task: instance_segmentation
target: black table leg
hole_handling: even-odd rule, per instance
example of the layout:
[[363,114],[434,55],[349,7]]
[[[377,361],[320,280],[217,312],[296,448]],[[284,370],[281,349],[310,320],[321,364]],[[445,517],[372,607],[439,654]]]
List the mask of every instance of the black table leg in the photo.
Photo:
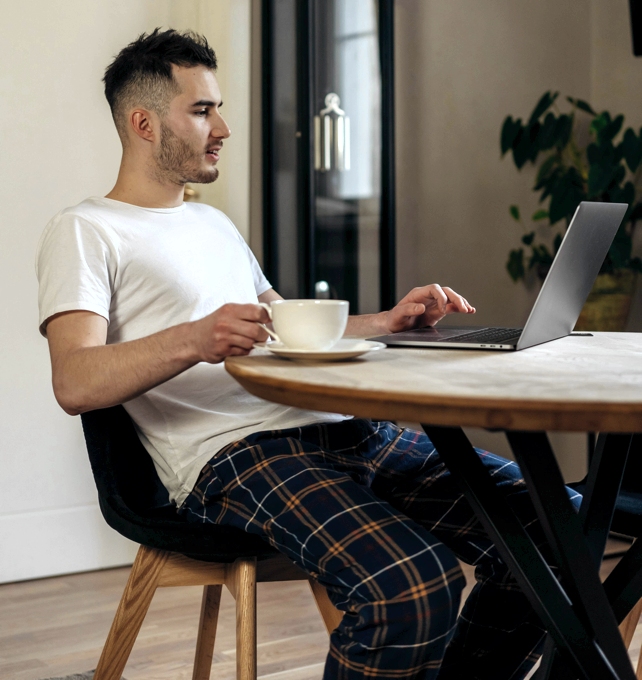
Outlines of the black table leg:
[[[463,488],[465,496],[538,615],[558,646],[578,670],[578,674],[590,680],[635,680],[635,675],[617,628],[616,622],[598,578],[588,545],[582,534],[580,522],[569,501],[550,447],[543,454],[543,463],[533,454],[528,443],[518,436],[515,440],[519,449],[526,481],[554,552],[560,560],[562,573],[571,574],[578,561],[565,544],[567,540],[585,559],[579,570],[579,585],[571,580],[567,585],[569,593],[564,590],[503,496],[497,489],[491,477],[461,429],[423,425],[453,476]],[[534,482],[540,485],[542,475],[546,475],[543,493],[533,487]],[[600,611],[603,620],[595,621],[597,606],[605,606],[607,612]],[[595,602],[586,602],[586,596],[597,598]],[[554,510],[546,505],[549,501],[554,503]],[[555,480],[547,479],[551,473]],[[552,516],[561,512],[561,517]]]
[[[579,615],[587,621],[601,649],[621,676],[632,670],[628,655],[617,627],[617,622],[600,581],[598,572],[611,521],[631,438],[627,435],[615,435],[601,440],[601,450],[596,451],[593,468],[589,476],[586,499],[579,518],[569,502],[563,480],[545,433],[507,432],[507,436],[528,486],[535,508],[560,571],[565,589]],[[613,457],[613,468],[610,469],[609,457]]]
[[[609,435],[601,434],[593,450],[579,517],[596,566],[599,570],[613,517],[615,505],[621,484],[633,435]],[[569,678],[568,669],[557,652],[553,639],[549,634],[547,638],[536,680],[547,680],[557,678]],[[614,610],[617,622],[622,621]]]

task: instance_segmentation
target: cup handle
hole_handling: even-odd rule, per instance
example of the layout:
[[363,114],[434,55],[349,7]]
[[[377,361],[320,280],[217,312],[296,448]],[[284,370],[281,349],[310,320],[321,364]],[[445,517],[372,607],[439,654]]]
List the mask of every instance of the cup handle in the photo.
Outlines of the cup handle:
[[[278,342],[282,342],[281,341],[278,335],[264,324],[259,322],[258,325],[262,327],[268,334],[272,339]],[[259,302],[258,304],[266,310],[271,320],[272,318],[272,312],[271,308],[267,303]]]

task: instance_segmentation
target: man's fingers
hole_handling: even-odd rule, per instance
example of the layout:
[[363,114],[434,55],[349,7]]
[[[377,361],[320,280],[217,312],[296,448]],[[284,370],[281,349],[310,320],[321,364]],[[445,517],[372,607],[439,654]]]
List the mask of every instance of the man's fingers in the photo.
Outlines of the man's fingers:
[[424,313],[426,308],[425,304],[409,302],[411,303],[406,303],[396,305],[396,310],[400,316],[405,317],[412,317],[417,316]]
[[230,349],[238,348],[242,349],[246,351],[250,351],[253,347],[256,341],[255,339],[244,335],[230,335],[228,342]]
[[443,290],[447,296],[450,303],[453,304],[456,309],[461,312],[468,313],[472,308],[462,296],[458,294],[449,287],[444,287]]
[[445,291],[450,289],[443,289],[439,284],[433,284],[428,287],[430,292],[430,296],[434,298],[437,302],[438,306],[440,310],[445,312],[445,310],[449,300]]
[[270,318],[268,313],[264,308],[257,304],[244,304],[228,303],[218,310],[226,317],[230,318],[253,322],[270,323]]
[[245,337],[249,339],[253,342],[261,342],[267,340],[268,335],[264,328],[260,327],[259,322],[239,321],[234,325],[232,332],[236,335]]

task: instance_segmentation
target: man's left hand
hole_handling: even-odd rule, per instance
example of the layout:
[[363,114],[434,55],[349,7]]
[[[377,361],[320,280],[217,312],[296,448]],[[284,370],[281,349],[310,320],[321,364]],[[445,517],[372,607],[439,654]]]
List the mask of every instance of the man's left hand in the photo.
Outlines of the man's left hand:
[[442,287],[437,284],[431,284],[426,286],[414,288],[392,309],[387,312],[387,324],[389,332],[392,333],[434,325],[447,315],[455,313],[473,314],[477,310],[469,304],[467,300],[448,287]]

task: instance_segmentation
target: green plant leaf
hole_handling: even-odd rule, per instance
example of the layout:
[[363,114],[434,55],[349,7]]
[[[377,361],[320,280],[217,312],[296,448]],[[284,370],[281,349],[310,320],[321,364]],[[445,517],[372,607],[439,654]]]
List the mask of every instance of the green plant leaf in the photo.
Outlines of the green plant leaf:
[[534,188],[535,192],[542,188],[545,184],[542,184],[549,176],[554,167],[558,165],[560,161],[559,155],[553,154],[543,162],[538,171],[536,178],[536,183]]
[[565,114],[563,114],[558,118],[557,125],[557,140],[556,144],[558,148],[563,149],[568,143],[571,137],[573,122],[573,117]]
[[520,214],[519,207],[516,205],[511,205],[509,208],[510,215],[517,221],[521,220],[520,219]]
[[624,134],[620,147],[622,150],[623,156],[631,172],[636,172],[636,171],[642,160],[642,140],[635,133],[632,128],[628,128]]
[[625,224],[622,224],[618,230],[608,253],[611,260],[612,264],[615,269],[624,268],[627,266],[631,256],[632,246],[632,240],[630,234],[627,232]]
[[521,240],[524,245],[529,246],[532,244],[535,236],[535,232],[530,232],[530,233],[523,236]]
[[530,116],[527,126],[531,125],[540,118],[540,117],[552,104],[558,96],[559,92],[552,93],[548,90],[539,100]]
[[539,210],[538,210],[532,215],[531,219],[534,221],[538,221],[549,218],[549,214],[547,210],[541,209]]
[[533,268],[537,270],[538,277],[543,280],[548,272],[553,260],[553,255],[545,245],[542,244],[532,247],[532,253],[528,265],[529,270]]
[[525,128],[521,128],[517,135],[513,144],[513,159],[518,169],[522,168],[528,160],[534,162],[539,152],[539,148],[537,142],[537,136],[541,126],[537,121],[531,125]]
[[550,192],[551,197],[549,208],[549,219],[551,224],[554,224],[565,217],[568,223],[580,202],[586,199],[586,195],[581,177],[578,172],[574,167],[569,167],[564,173],[560,175],[554,190]]
[[513,120],[511,116],[508,116],[505,120],[502,127],[500,140],[501,152],[502,156],[509,150],[512,148],[518,134],[522,128],[521,119]]
[[638,202],[632,209],[629,216],[629,221],[634,222],[638,221],[638,220],[642,219],[642,202]]
[[596,116],[591,123],[589,129],[591,133],[595,136],[598,141],[600,141],[600,136],[601,132],[610,122],[610,115],[606,110]]
[[570,97],[566,97],[568,101],[579,109],[585,112],[593,115],[597,115],[596,113],[588,103],[582,100],[578,99],[574,99]]
[[562,234],[559,233],[555,235],[553,242],[553,252],[556,254],[560,247],[562,242],[563,238]]
[[612,167],[608,165],[595,163],[589,168],[588,183],[588,192],[589,198],[596,198],[605,191],[612,179]]
[[626,220],[630,220],[630,216],[633,209],[633,204],[635,200],[635,188],[632,182],[628,181],[623,187],[618,185],[614,187],[608,192],[611,202],[627,203],[630,206],[624,219]]
[[629,262],[629,269],[630,269],[637,272],[642,272],[642,260],[638,257],[633,257]]
[[522,248],[515,250],[511,250],[509,254],[509,258],[506,264],[506,268],[513,281],[516,282],[520,279],[523,279],[525,275],[524,262],[524,253]]
[[513,155],[513,160],[517,168],[520,169],[524,166],[530,155],[530,144],[526,128],[521,128],[518,133],[513,143],[512,149]]
[[601,135],[602,139],[606,139],[611,140],[618,134],[622,127],[624,119],[624,116],[620,114],[612,121],[601,131]]
[[558,134],[557,122],[557,118],[551,111],[545,117],[538,135],[537,142],[540,150],[547,150],[553,147],[556,143]]

